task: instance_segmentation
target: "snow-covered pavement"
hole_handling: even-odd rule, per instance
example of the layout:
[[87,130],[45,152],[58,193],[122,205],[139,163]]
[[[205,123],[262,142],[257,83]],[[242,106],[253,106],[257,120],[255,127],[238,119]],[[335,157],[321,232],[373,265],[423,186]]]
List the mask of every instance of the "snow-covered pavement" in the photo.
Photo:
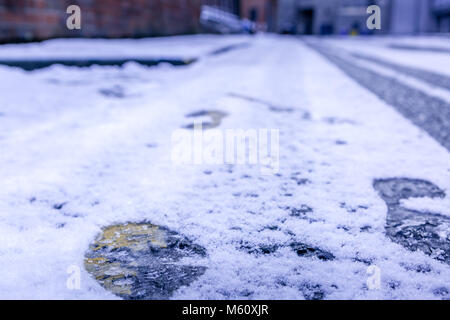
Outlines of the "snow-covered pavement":
[[[130,222],[146,222],[172,230],[203,247],[206,254],[183,260],[187,265],[204,267],[204,272],[193,281],[174,291],[171,299],[450,299],[450,266],[448,262],[450,199],[450,160],[449,147],[448,89],[386,66],[390,75],[371,69],[378,77],[362,72],[360,80],[350,72],[348,51],[361,51],[364,45],[379,47],[389,53],[382,56],[369,50],[359,53],[409,67],[421,68],[445,79],[449,76],[450,55],[443,52],[397,49],[388,46],[385,39],[357,40],[320,40],[266,35],[251,37],[215,37],[211,36],[181,37],[170,40],[146,39],[144,53],[154,40],[157,54],[188,53],[199,60],[192,65],[177,67],[163,64],[151,68],[128,62],[124,67],[75,68],[55,65],[48,68],[29,72],[0,65],[0,262],[3,272],[0,282],[0,298],[113,299],[118,297],[102,287],[85,268],[85,253],[103,227]],[[260,166],[247,164],[187,165],[174,164],[172,160],[172,133],[193,123],[187,115],[205,110],[221,111],[225,115],[214,129],[279,129],[279,169],[271,175],[262,174]],[[398,197],[405,208],[433,213],[439,228],[440,250],[413,250],[392,239],[387,219],[390,195],[385,195],[380,183],[390,183],[390,178],[421,181],[424,198]],[[420,103],[411,105],[411,114],[400,96],[386,94],[386,82],[381,83],[383,90],[370,86],[371,81],[385,81],[388,76],[398,88],[412,90]],[[109,45],[97,41],[58,40],[57,46],[77,46],[90,53],[109,49]],[[80,270],[80,289],[67,286],[73,271]],[[118,41],[111,46],[126,53],[137,43],[127,39],[122,46]],[[215,55],[210,51],[244,42],[249,45]],[[1,58],[20,51],[24,44],[0,51]],[[336,60],[319,53],[323,47],[333,47]],[[424,46],[438,46],[435,38],[422,38],[420,44]],[[47,56],[44,44],[35,44],[37,55]],[[379,272],[381,283],[372,287],[371,282]],[[421,115],[428,101],[437,102]],[[431,193],[425,192],[429,182],[435,187]],[[420,83],[413,87],[405,77]],[[436,121],[429,127],[428,115]],[[393,215],[399,208],[393,206],[389,210]],[[407,44],[414,40],[404,38],[401,43]]]

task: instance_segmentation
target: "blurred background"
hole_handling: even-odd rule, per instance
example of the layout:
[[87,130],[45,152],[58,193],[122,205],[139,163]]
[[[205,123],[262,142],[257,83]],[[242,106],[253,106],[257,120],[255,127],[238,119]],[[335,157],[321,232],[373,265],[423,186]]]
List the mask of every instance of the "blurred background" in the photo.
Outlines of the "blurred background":
[[[0,0],[0,42],[33,41],[59,37],[97,37],[114,38],[160,36],[201,33],[242,33],[269,32],[289,34],[339,35],[358,34],[399,34],[444,33],[450,32],[450,0]],[[364,27],[367,18],[366,7],[373,4],[380,5],[382,14],[382,30],[369,31]],[[82,12],[82,30],[67,30],[65,22],[67,18],[66,8],[73,4],[80,5]]]

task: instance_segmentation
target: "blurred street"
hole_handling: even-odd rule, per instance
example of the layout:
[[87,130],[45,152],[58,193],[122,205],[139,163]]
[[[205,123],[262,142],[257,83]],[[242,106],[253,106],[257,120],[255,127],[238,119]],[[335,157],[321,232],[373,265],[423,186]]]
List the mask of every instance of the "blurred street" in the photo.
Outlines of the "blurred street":
[[[85,252],[103,227],[119,223],[147,221],[183,235],[205,250],[194,258],[188,255],[180,261],[189,266],[202,267],[194,281],[170,293],[173,299],[450,299],[450,263],[450,41],[444,36],[398,37],[332,37],[326,38],[260,34],[251,35],[197,35],[133,40],[59,39],[38,43],[1,45],[0,51],[0,183],[0,264],[3,272],[0,282],[0,298],[56,298],[60,299],[137,298],[133,283],[125,283],[127,291],[106,291],[83,267]],[[178,130],[189,131],[197,118],[211,123],[205,129],[279,130],[278,166],[272,174],[261,175],[261,164],[174,164],[172,134]],[[81,268],[81,289],[69,290],[66,285],[67,267],[74,265]],[[367,285],[368,267],[373,265],[381,270],[382,282],[374,291]],[[1,64],[16,61],[50,61],[45,68],[22,69]],[[91,59],[104,60],[106,65],[81,68],[61,64],[61,60],[84,61]],[[154,66],[139,64],[137,58],[155,62]]]

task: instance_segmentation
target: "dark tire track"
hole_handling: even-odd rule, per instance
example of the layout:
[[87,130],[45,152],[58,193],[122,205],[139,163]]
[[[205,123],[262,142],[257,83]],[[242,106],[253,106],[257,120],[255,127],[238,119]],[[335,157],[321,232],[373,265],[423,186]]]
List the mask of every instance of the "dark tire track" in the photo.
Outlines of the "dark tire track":
[[430,96],[416,89],[410,87],[390,77],[383,76],[365,68],[357,66],[351,62],[331,52],[329,48],[309,41],[305,43],[318,52],[341,69],[345,73],[364,87],[372,92],[387,103],[392,106],[413,123],[424,130],[450,152],[450,104],[438,98]]

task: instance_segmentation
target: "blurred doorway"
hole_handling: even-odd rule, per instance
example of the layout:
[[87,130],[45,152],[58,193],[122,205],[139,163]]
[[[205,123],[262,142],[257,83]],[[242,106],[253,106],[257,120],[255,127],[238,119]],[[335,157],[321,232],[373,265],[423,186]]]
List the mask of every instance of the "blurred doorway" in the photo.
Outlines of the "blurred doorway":
[[303,34],[309,35],[313,34],[314,24],[314,9],[300,9],[298,13],[298,27],[297,29],[298,33]]

